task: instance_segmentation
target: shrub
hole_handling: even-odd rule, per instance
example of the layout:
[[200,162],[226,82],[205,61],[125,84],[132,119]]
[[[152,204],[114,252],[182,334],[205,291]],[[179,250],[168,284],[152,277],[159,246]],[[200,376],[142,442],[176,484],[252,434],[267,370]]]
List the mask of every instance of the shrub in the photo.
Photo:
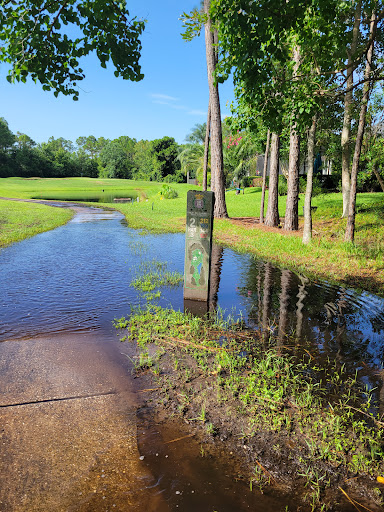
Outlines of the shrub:
[[166,199],[173,199],[178,197],[178,195],[177,191],[168,185],[164,184],[163,183],[162,188],[159,192],[159,195]]

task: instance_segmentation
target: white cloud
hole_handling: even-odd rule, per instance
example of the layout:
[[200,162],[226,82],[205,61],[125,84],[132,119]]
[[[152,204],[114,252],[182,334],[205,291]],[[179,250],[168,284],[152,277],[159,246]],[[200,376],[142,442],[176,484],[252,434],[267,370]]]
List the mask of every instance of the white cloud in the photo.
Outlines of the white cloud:
[[191,110],[187,113],[190,115],[202,116],[206,116],[207,114],[207,112],[206,111],[198,110]]
[[[162,94],[155,93],[151,94],[151,97],[157,99],[155,100],[163,100],[166,105],[167,103],[165,102],[172,101],[179,101],[179,99],[168,95]],[[157,102],[159,101],[155,101]]]

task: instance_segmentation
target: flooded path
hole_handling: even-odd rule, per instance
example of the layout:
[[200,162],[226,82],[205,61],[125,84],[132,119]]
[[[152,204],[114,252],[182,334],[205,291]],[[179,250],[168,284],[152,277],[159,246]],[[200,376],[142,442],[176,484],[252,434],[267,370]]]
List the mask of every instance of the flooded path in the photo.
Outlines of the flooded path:
[[[66,511],[165,511],[172,510],[219,512],[250,510],[261,512],[285,510],[286,504],[250,491],[248,483],[235,480],[218,461],[202,459],[199,446],[189,439],[172,444],[167,443],[184,433],[165,431],[148,418],[136,416],[137,404],[128,345],[119,342],[112,324],[112,319],[127,315],[141,300],[129,283],[140,271],[140,262],[154,260],[168,262],[168,269],[183,272],[184,235],[144,235],[127,227],[123,215],[114,211],[102,212],[95,208],[79,208],[73,220],[66,225],[24,241],[0,251],[0,407],[1,437],[0,508],[1,512]],[[284,340],[289,335],[308,350],[346,365],[352,373],[357,369],[361,380],[370,388],[377,387],[376,403],[383,405],[380,395],[384,349],[384,300],[373,295],[315,282],[246,255],[215,247],[211,305],[243,317],[251,328],[264,330]],[[182,287],[162,290],[161,305],[183,309]]]
[[[7,248],[0,253],[0,421],[1,425],[0,478],[0,510],[4,512],[77,511],[164,512],[178,510],[231,512],[237,502],[237,510],[257,510],[258,495],[249,493],[247,483],[234,481],[232,475],[216,461],[201,458],[200,446],[190,438],[171,445],[167,442],[182,435],[176,425],[171,431],[147,418],[137,418],[137,396],[135,392],[128,344],[120,343],[111,322],[114,318],[127,314],[140,300],[129,284],[137,271],[141,259],[156,257],[160,261],[183,260],[183,236],[144,237],[127,228],[122,215],[83,207],[69,224]],[[182,304],[182,291],[163,291],[163,304]],[[264,498],[260,510],[278,510],[279,506],[274,499]],[[173,269],[181,269],[177,262]]]

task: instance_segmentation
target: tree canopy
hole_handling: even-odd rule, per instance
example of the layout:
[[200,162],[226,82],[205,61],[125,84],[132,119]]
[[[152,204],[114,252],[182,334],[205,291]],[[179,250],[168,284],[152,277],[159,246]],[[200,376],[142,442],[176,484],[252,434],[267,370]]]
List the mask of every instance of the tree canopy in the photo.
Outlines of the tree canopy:
[[143,77],[139,63],[141,48],[140,36],[144,29],[144,22],[130,17],[124,1],[118,2],[111,0],[20,0],[16,2],[12,0],[4,0],[0,5],[0,62],[8,63],[10,67],[7,78],[9,82],[19,81],[26,82],[28,76],[42,84],[44,90],[53,90],[56,97],[59,93],[72,96],[74,100],[78,99],[77,83],[86,76],[79,62],[81,58],[95,51],[102,67],[106,67],[110,59],[115,69],[114,74],[128,80],[140,81]]

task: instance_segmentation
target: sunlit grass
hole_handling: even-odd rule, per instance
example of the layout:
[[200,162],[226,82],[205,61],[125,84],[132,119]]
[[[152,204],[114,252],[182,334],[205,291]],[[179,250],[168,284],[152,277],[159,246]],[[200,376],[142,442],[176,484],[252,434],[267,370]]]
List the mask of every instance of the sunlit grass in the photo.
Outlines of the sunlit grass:
[[[264,339],[261,335],[243,328],[240,321],[223,323],[220,315],[204,319],[149,304],[146,308],[137,308],[130,317],[117,320],[115,326],[123,330],[124,340],[136,342],[139,347],[139,354],[135,359],[135,368],[137,372],[150,370],[157,379],[155,383],[160,395],[157,400],[160,404],[162,395],[174,402],[181,414],[188,410],[188,422],[197,422],[210,434],[215,435],[227,427],[221,418],[234,417],[241,419],[242,431],[233,421],[231,434],[242,439],[242,443],[258,446],[258,442],[266,436],[275,443],[273,447],[276,451],[283,450],[288,474],[299,474],[304,480],[306,492],[304,500],[312,505],[312,510],[327,510],[327,489],[340,485],[340,476],[344,479],[350,475],[369,475],[374,478],[384,472],[383,457],[384,435],[382,417],[372,411],[372,396],[358,380],[358,372],[353,376],[347,374],[344,365],[337,361],[329,361],[326,367],[321,366],[319,354],[300,355],[288,339],[283,347],[277,338]],[[148,347],[155,343],[159,349],[150,355]],[[258,485],[259,479],[255,474],[251,481]],[[221,417],[215,416],[215,410],[220,410]]]
[[73,213],[70,210],[55,208],[39,204],[31,203],[16,202],[4,200],[0,200],[0,247],[4,247],[19,241],[33,236],[43,231],[47,231],[66,223],[72,217]]
[[[382,193],[372,193],[358,194],[357,201],[355,244],[344,243],[346,219],[342,219],[342,194],[332,193],[314,197],[312,203],[317,209],[313,216],[313,242],[308,246],[302,245],[300,233],[288,233],[283,230],[271,230],[259,229],[258,223],[248,228],[235,225],[230,220],[216,220],[214,224],[214,239],[239,251],[250,253],[279,265],[320,277],[384,294],[384,198]],[[134,194],[138,196],[140,201],[123,204],[104,203],[109,207],[113,206],[124,214],[130,227],[152,232],[185,232],[187,192],[194,186],[186,184],[170,184],[179,193],[176,199],[165,199],[159,194],[163,183],[90,178],[38,179],[4,178],[0,181],[0,196],[27,198],[60,194],[60,198],[67,194],[97,193],[103,190],[120,196]],[[252,217],[258,218],[260,213],[261,191],[257,188],[249,188],[237,196],[234,191],[226,192],[228,214],[231,218]],[[280,216],[284,218],[286,197],[279,197]],[[299,219],[301,227],[303,222],[302,207],[304,202],[302,194],[299,204]]]

